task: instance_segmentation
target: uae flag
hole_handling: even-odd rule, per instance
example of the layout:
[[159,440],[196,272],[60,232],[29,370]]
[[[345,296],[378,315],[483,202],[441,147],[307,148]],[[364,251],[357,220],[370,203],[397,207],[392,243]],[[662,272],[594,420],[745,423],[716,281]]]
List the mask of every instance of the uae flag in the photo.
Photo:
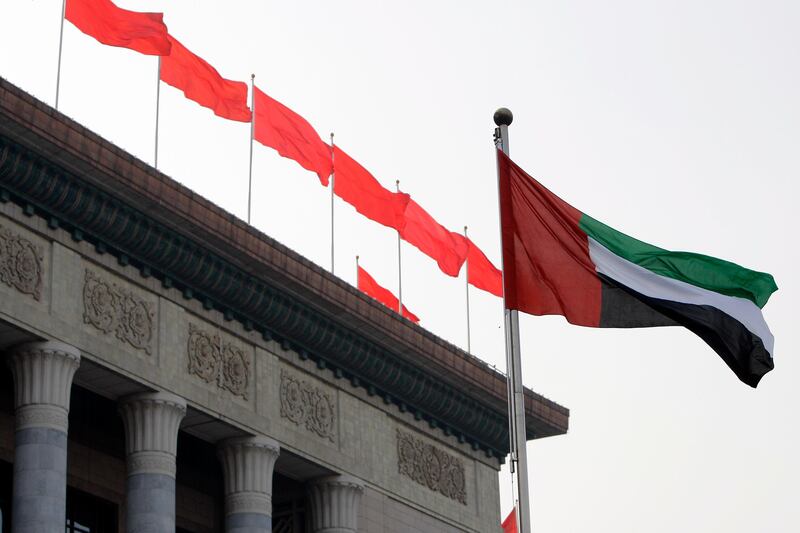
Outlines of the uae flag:
[[570,206],[528,175],[499,149],[498,160],[504,265],[504,283],[506,307],[535,315],[563,315],[570,323],[583,326],[620,328],[682,325],[700,336],[746,384],[755,387],[763,375],[773,369],[773,337],[760,311],[777,287],[771,274],[750,270],[727,261],[695,253],[669,251],[635,239],[613,229]]

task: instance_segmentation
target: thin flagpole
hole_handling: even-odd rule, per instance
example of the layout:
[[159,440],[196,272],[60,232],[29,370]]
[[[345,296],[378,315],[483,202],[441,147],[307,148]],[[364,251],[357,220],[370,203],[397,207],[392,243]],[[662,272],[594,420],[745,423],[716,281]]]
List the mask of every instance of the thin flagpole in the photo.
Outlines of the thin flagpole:
[[[470,311],[469,288],[469,254],[466,261],[466,277],[465,281],[466,293],[466,314],[467,336],[467,353],[471,353],[471,346],[470,323]],[[464,229],[464,234],[466,240],[467,238],[467,227],[465,224]]]
[[63,39],[64,25],[66,4],[66,0],[62,0],[62,8],[60,28],[59,47],[58,56],[57,77],[56,86],[55,105],[55,109],[58,110],[59,101],[60,81],[60,77],[62,57]]
[[359,255],[357,255],[355,256],[356,274],[356,288],[360,288],[358,286],[358,279],[359,259]]
[[330,226],[331,230],[331,273],[334,274],[335,256],[335,244],[334,221],[335,223],[334,214],[334,209],[335,205],[334,200],[335,178],[334,132],[330,132],[330,138],[331,150],[332,170],[330,184],[330,206],[331,222]]
[[254,127],[255,121],[254,87],[254,79],[255,75],[251,73],[250,94],[251,119],[250,138],[249,169],[248,189],[247,220],[249,225],[251,221],[251,208],[252,186],[253,154]]
[[[401,316],[403,314],[402,293],[402,274],[401,251],[401,237],[399,229],[397,232],[398,261],[398,312]],[[398,193],[400,192],[399,185],[400,181],[396,179],[396,189]]]
[[[516,496],[517,524],[519,533],[531,533],[530,505],[527,460],[525,415],[524,404],[524,391],[522,383],[520,349],[519,314],[517,310],[510,310],[506,307],[504,295],[504,308],[507,367],[511,456],[510,466],[512,474],[515,474],[517,492]],[[495,146],[508,156],[509,152],[508,128],[514,117],[508,109],[501,108],[494,113],[494,121],[497,126],[495,130]],[[498,202],[500,176],[498,167]],[[501,247],[502,245],[502,227],[501,229]]]
[[160,82],[161,60],[161,56],[158,56],[157,77],[156,105],[155,128],[154,160],[154,168],[158,169],[159,128],[160,100]]

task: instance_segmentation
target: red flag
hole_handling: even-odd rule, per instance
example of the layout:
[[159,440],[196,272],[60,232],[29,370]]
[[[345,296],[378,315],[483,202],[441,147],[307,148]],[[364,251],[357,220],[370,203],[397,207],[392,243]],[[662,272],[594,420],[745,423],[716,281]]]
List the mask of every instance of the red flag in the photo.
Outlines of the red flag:
[[188,50],[172,36],[168,35],[172,46],[170,54],[162,58],[161,62],[160,79],[166,83],[182,91],[186,97],[211,110],[218,116],[232,120],[244,122],[251,122],[251,112],[247,105],[248,86],[243,82],[238,82],[225,79],[219,74],[217,70],[201,58]]
[[[398,298],[394,296],[391,292],[378,284],[371,275],[366,272],[363,268],[359,266],[357,274],[358,278],[358,289],[387,306],[394,311],[398,311],[399,302]],[[419,318],[408,310],[404,304],[402,307],[402,315],[415,323],[419,323]]]
[[106,45],[128,48],[149,55],[169,55],[171,46],[162,13],[144,13],[125,10],[118,7],[109,0],[66,0],[65,18],[75,25],[79,30]]
[[467,256],[468,246],[465,237],[460,234],[450,231],[440,224],[415,201],[410,199],[405,211],[405,222],[400,233],[402,238],[416,247],[422,252],[437,261],[440,269],[446,274],[452,276],[458,276],[459,271]]
[[330,146],[322,140],[310,124],[302,117],[290,109],[254,87],[254,139],[264,145],[276,149],[281,156],[294,160],[304,168],[316,173],[324,186],[328,185],[329,177],[332,171],[332,158]]
[[503,521],[501,526],[503,530],[503,533],[517,533],[516,507],[514,507],[510,513],[504,521]]
[[499,297],[503,297],[503,282],[502,271],[496,268],[481,250],[469,239],[467,239],[469,250],[467,260],[467,277],[468,283],[476,287]]
[[334,146],[334,166],[335,176],[334,193],[353,206],[360,213],[371,220],[400,231],[404,221],[404,212],[410,198],[408,194],[389,191],[379,184],[377,180],[365,169],[337,146]]

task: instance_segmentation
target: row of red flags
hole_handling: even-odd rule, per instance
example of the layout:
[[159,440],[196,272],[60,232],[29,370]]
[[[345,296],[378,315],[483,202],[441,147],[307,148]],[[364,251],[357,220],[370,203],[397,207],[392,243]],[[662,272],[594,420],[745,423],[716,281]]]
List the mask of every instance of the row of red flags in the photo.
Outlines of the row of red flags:
[[301,116],[253,85],[253,113],[247,104],[248,88],[246,83],[224,79],[214,67],[185,47],[168,32],[161,13],[141,13],[121,9],[110,0],[66,0],[65,17],[80,30],[104,44],[132,49],[143,54],[160,56],[160,80],[182,91],[186,97],[211,110],[219,117],[242,122],[253,122],[253,139],[317,174],[323,186],[328,186],[330,176],[334,175],[334,193],[369,219],[398,231],[401,238],[435,260],[443,273],[457,277],[463,263],[467,262],[467,281],[474,286],[497,296],[502,296],[502,274],[476,245],[464,235],[447,230],[406,193],[390,191],[383,187],[372,174],[340,148],[326,144],[311,125]]

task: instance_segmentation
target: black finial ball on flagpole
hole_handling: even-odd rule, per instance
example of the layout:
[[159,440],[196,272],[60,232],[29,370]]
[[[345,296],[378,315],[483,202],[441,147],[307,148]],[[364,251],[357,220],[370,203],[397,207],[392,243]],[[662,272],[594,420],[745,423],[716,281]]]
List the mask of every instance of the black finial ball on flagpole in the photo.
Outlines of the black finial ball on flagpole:
[[511,111],[507,108],[502,107],[496,110],[493,117],[494,121],[497,126],[507,126],[511,124],[513,120],[513,115]]

